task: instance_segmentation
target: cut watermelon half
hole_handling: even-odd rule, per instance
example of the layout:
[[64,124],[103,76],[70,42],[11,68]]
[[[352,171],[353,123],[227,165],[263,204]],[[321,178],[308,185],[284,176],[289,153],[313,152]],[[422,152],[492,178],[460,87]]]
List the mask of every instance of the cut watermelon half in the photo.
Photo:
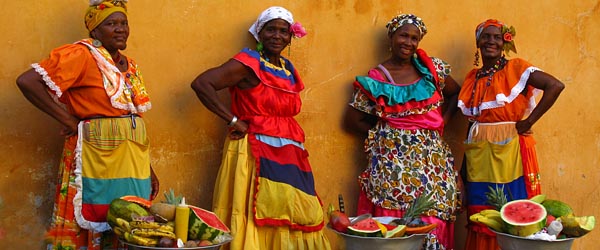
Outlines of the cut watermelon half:
[[529,200],[523,199],[521,200],[515,200],[507,203],[502,207],[500,212],[502,220],[506,223],[507,232],[510,234],[525,237],[533,234],[539,231],[545,227],[547,213],[545,208],[540,204]]
[[367,237],[383,237],[382,231],[378,224],[377,223],[373,218],[369,218],[362,220],[353,225],[349,226],[347,232],[352,235]]
[[213,212],[205,210],[201,208],[189,205],[190,211],[189,223],[188,232],[188,239],[197,240],[208,240],[212,241],[219,236],[225,234],[229,234],[230,230]]

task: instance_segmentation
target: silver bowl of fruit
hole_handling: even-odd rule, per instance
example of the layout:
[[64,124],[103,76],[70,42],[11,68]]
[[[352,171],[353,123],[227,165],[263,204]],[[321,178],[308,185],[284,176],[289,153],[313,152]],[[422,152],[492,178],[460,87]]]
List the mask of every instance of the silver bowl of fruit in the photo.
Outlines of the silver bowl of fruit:
[[551,241],[527,238],[508,234],[504,233],[496,232],[495,231],[497,240],[501,250],[524,250],[522,249],[531,250],[570,250],[572,245],[575,238],[570,238],[558,239]]
[[[370,250],[374,249],[381,250],[420,250],[424,243],[425,238],[428,234],[417,234],[405,235],[398,237],[391,237],[392,232],[390,230],[387,237],[379,233],[369,232],[368,229],[363,232],[355,233],[357,232],[340,232],[332,228],[329,224],[327,228],[331,230],[341,237],[343,240],[346,250]],[[394,220],[400,219],[395,217],[373,217],[371,218],[385,225],[389,225]],[[358,219],[355,216],[349,219],[354,222]]]

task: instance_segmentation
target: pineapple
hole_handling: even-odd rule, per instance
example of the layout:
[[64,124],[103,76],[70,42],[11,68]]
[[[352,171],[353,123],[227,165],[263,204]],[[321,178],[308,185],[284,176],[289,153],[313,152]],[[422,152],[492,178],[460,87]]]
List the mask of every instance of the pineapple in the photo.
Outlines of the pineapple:
[[182,199],[182,195],[176,196],[172,187],[167,193],[166,190],[163,194],[165,199],[159,203],[154,203],[150,208],[150,213],[156,217],[162,218],[167,221],[173,221],[175,217],[175,210],[177,205],[181,203]]
[[[506,196],[504,192],[504,188],[505,187],[496,185],[495,189],[490,186],[488,186],[489,191],[491,192],[486,192],[485,194],[487,198],[487,203],[490,205],[494,206],[494,209],[500,211],[502,207],[503,206],[508,202]],[[510,191],[509,189],[509,193],[510,195]]]
[[435,206],[435,201],[431,199],[433,192],[426,195],[421,195],[415,199],[407,209],[404,214],[402,218],[393,220],[391,224],[400,225],[417,226],[421,226],[425,224],[420,218],[420,215],[427,211],[431,209]]

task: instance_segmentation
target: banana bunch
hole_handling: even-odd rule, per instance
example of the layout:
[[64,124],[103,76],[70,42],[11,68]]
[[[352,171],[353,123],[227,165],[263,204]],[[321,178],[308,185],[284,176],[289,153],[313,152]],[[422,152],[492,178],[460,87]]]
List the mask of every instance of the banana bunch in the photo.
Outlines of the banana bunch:
[[501,220],[500,212],[496,210],[492,209],[486,209],[481,211],[470,216],[469,219],[474,222],[478,222],[483,224],[489,227],[495,231],[498,232],[504,232],[504,223],[502,219]]
[[174,228],[171,224],[135,220],[130,222],[121,218],[116,218],[117,226],[113,227],[113,232],[127,242],[143,246],[156,246],[159,242],[160,239],[164,237],[172,239],[176,239],[174,232]]

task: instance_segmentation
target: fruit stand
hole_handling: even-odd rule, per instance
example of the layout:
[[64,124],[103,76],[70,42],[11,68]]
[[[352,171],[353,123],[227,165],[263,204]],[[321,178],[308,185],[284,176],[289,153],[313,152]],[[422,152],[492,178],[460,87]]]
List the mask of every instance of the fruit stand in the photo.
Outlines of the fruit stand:
[[[327,228],[333,231],[343,239],[346,250],[368,250],[372,249],[385,250],[396,250],[400,249],[407,250],[417,250],[421,249],[424,240],[427,234],[415,234],[399,237],[390,238],[380,237],[359,236],[340,232],[333,229],[328,224]],[[393,220],[399,218],[391,217],[373,217],[374,220],[384,224],[388,224]]]

